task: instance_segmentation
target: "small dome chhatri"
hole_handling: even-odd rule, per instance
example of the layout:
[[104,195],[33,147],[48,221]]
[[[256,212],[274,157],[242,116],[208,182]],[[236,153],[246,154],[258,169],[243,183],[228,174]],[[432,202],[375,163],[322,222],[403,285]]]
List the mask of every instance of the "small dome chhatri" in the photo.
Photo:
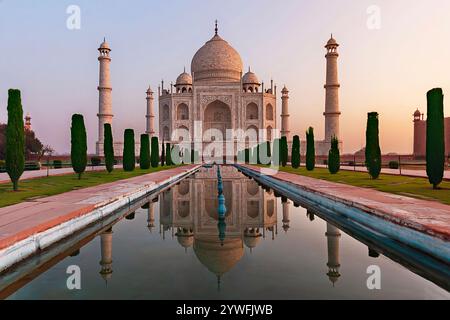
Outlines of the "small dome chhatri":
[[417,109],[414,113],[414,117],[421,117],[422,114],[421,113],[419,109]]
[[179,75],[176,80],[176,85],[192,85],[192,76],[189,74],[184,70],[184,72]]
[[106,42],[106,38],[105,37],[99,48],[100,51],[102,49],[111,50],[109,45],[107,41]]
[[325,47],[328,48],[330,46],[337,46],[335,47],[339,46],[339,45],[335,39],[334,40],[333,34],[331,34],[331,38],[328,41]]
[[230,45],[218,35],[218,31],[216,26],[215,33],[212,39],[205,43],[205,45],[200,48],[194,56],[191,63],[191,69],[195,80],[215,80],[236,81],[240,81],[243,65],[242,60],[238,52]]
[[249,71],[243,76],[242,80],[244,85],[247,84],[252,84],[259,85],[260,83],[258,78],[255,73],[252,72],[250,68],[249,67]]

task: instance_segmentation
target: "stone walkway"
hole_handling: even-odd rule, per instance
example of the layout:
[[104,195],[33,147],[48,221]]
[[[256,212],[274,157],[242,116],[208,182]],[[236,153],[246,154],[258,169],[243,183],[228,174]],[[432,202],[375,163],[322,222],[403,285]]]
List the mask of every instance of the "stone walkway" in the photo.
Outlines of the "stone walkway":
[[172,169],[160,171],[124,180],[117,181],[93,187],[72,191],[58,195],[27,201],[11,206],[0,208],[0,250],[10,246],[17,242],[73,219],[87,214],[95,209],[106,205],[149,186],[163,182],[174,176],[185,173],[197,167],[196,165],[190,165]]
[[[346,203],[391,222],[411,228],[418,231],[450,241],[450,206],[433,201],[421,200],[403,196],[386,193],[367,188],[361,188],[343,184],[326,181],[289,173],[273,171],[270,176],[277,179],[297,186],[304,189],[341,202]],[[246,165],[244,166],[260,173],[262,168]],[[264,169],[265,174],[271,169]]]
[[[20,180],[25,180],[43,177],[47,177],[47,172],[46,168],[41,170],[29,171],[25,171],[21,176]],[[72,168],[63,168],[59,169],[49,169],[49,175],[52,176],[60,175],[73,174],[74,172]],[[86,172],[95,171],[101,171],[106,170],[104,166],[93,167],[88,165],[86,168]],[[0,173],[0,184],[5,183],[9,183],[10,181],[9,177],[7,173]],[[115,168],[120,168],[123,166],[115,166]]]

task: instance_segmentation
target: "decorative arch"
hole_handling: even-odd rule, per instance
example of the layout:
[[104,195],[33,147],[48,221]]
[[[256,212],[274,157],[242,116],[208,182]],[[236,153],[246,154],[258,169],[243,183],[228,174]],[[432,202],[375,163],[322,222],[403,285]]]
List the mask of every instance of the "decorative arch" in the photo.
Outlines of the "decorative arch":
[[270,126],[268,126],[266,130],[267,138],[268,141],[272,141],[273,137],[272,138],[273,134],[273,128]]
[[270,103],[266,105],[266,120],[273,121],[274,119],[274,111],[273,107]]
[[248,181],[247,182],[247,192],[250,196],[254,196],[258,195],[259,189],[259,187],[255,180],[250,180]]
[[182,103],[178,105],[177,110],[177,120],[189,120],[189,107],[184,103]]
[[247,201],[247,214],[249,217],[254,219],[258,217],[259,215],[259,201],[252,200],[248,200],[250,201]]
[[223,139],[226,140],[226,136],[227,130],[232,128],[232,116],[230,107],[225,103],[219,100],[215,100],[207,105],[204,111],[204,130],[214,129],[218,130],[222,132]]
[[190,203],[189,201],[181,200],[179,201],[178,202],[178,214],[181,218],[185,218],[189,216],[190,214]]
[[254,139],[253,138],[256,138],[256,141],[259,141],[259,132],[258,128],[254,125],[251,125],[247,128],[246,137],[250,138],[250,136],[253,139],[249,139],[250,141]]
[[258,120],[258,107],[255,103],[251,102],[253,103],[249,103],[246,108],[246,119],[249,120]]
[[170,131],[168,127],[166,126],[164,126],[163,129],[163,139],[164,141],[168,141],[172,140],[170,138]]
[[163,106],[162,114],[163,116],[163,120],[165,120],[165,121],[170,119],[170,110],[168,105],[167,104]]

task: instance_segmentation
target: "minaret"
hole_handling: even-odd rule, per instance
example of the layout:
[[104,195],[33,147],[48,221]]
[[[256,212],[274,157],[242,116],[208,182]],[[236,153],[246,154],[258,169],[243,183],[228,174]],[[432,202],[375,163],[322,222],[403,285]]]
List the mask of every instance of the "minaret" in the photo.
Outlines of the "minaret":
[[327,236],[328,260],[327,264],[329,271],[327,275],[334,286],[340,276],[339,270],[340,266],[339,255],[339,242],[341,234],[338,228],[327,222],[327,231],[325,235]]
[[286,136],[288,142],[291,141],[289,125],[289,102],[288,104],[289,96],[289,92],[285,85],[282,91],[282,103],[281,124],[281,137]]
[[99,113],[97,114],[99,121],[98,135],[98,140],[96,148],[97,155],[103,155],[104,125],[104,124],[108,123],[112,124],[113,115],[112,112],[112,96],[111,98],[112,89],[110,79],[110,61],[111,63],[110,53],[111,49],[105,39],[98,49],[99,53],[98,61],[100,65],[99,68],[99,84],[98,88],[99,94]]
[[31,117],[29,113],[27,113],[27,115],[25,117],[25,130],[30,131],[32,131],[31,121]]
[[325,47],[327,50],[326,59],[327,59],[326,82],[324,87],[326,91],[325,110],[324,114],[325,118],[325,142],[330,143],[333,136],[336,136],[340,141],[339,122],[339,118],[341,114],[339,110],[339,91],[340,85],[338,81],[338,69],[337,60],[339,56],[337,49],[339,45],[331,34],[330,40],[327,43]]
[[283,229],[287,234],[288,229],[290,228],[289,223],[290,223],[289,214],[289,205],[290,205],[289,201],[286,201],[282,203],[282,207],[283,217],[282,221],[283,225]]
[[147,220],[148,224],[147,226],[151,233],[155,226],[154,211],[153,202],[150,202],[148,205],[148,215]]
[[101,262],[100,260],[101,269],[100,273],[102,276],[106,281],[110,279],[112,275],[113,272],[112,267],[112,239],[113,233],[112,228],[109,229],[101,234]]
[[154,136],[155,133],[154,128],[154,117],[153,100],[154,100],[153,96],[153,92],[149,85],[149,87],[146,93],[147,94],[146,101],[147,99],[147,104],[146,125],[146,133],[151,136],[150,137]]

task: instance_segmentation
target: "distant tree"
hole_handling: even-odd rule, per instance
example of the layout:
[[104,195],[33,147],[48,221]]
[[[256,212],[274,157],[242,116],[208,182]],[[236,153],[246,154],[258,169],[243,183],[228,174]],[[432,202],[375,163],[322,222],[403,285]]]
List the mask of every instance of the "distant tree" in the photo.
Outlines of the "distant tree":
[[26,159],[29,159],[31,155],[39,155],[43,148],[44,147],[40,140],[36,137],[35,132],[31,130],[25,130],[25,155]]
[[296,169],[300,167],[300,160],[301,162],[300,153],[300,139],[298,135],[295,135],[293,138],[292,150],[291,161],[292,168]]
[[166,164],[167,166],[171,166],[173,165],[172,160],[172,156],[171,158],[172,152],[171,145],[170,143],[166,143]]
[[331,174],[335,174],[339,172],[340,168],[340,158],[339,143],[338,138],[334,136],[331,141],[331,149],[329,150],[328,161],[328,167],[329,171]]
[[445,146],[444,125],[443,96],[442,88],[431,89],[427,94],[427,120],[426,143],[426,149],[427,171],[429,182],[433,185],[433,189],[438,189],[439,184],[442,182],[444,173],[445,159]]
[[114,153],[113,138],[111,124],[105,122],[104,127],[104,150],[105,164],[107,172],[110,173],[113,171],[114,167]]
[[88,159],[87,158],[87,136],[83,116],[80,114],[75,114],[72,116],[71,137],[71,157],[72,167],[74,172],[78,174],[78,179],[80,179],[86,168]]
[[8,125],[6,131],[6,159],[5,164],[6,170],[13,184],[13,190],[18,192],[18,186],[19,180],[24,170],[25,164],[25,145],[24,130],[23,113],[20,90],[10,89],[8,92],[8,102],[7,106],[8,118]]
[[158,137],[152,137],[151,140],[151,166],[154,168],[158,167],[159,163],[159,144]]
[[366,166],[370,175],[372,179],[376,179],[379,177],[381,170],[381,151],[379,143],[379,121],[377,112],[368,113],[368,117],[366,133],[366,148],[365,150]]
[[150,142],[149,135],[147,134],[142,134],[140,140],[141,141],[140,146],[140,168],[144,170],[146,170],[150,168]]
[[129,172],[134,171],[136,162],[135,147],[135,139],[134,130],[132,129],[126,129],[124,133],[124,139],[123,160],[123,170]]
[[314,133],[314,129],[310,126],[306,134],[307,149],[306,152],[306,167],[308,171],[313,171],[315,168],[315,148]]

